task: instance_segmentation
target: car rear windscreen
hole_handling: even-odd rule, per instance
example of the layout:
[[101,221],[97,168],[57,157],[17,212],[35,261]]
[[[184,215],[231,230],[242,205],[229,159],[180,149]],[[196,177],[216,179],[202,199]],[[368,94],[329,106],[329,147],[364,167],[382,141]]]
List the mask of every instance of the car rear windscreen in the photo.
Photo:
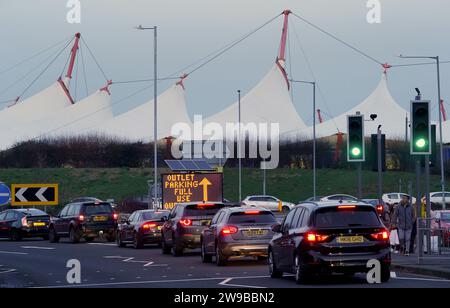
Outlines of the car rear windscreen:
[[184,211],[184,216],[213,216],[221,209],[226,206],[223,204],[193,204],[186,206],[186,207]]
[[143,212],[142,215],[142,219],[145,220],[157,220],[162,218],[163,217],[167,217],[168,215],[168,213],[166,212]]
[[21,212],[27,216],[47,216],[48,214],[40,210],[36,209],[28,209],[30,210],[23,211]]
[[94,204],[90,205],[84,205],[84,211],[85,215],[91,215],[104,214],[108,214],[112,213],[112,209],[110,204]]
[[233,224],[247,224],[245,223],[254,224],[262,224],[266,223],[268,224],[277,222],[276,221],[275,216],[270,212],[261,212],[257,214],[247,214],[244,212],[239,212],[237,213],[232,213],[229,218],[228,223]]
[[339,209],[337,207],[333,208],[322,209],[316,212],[315,219],[315,227],[320,228],[361,227],[376,227],[380,226],[380,222],[374,209],[368,208],[344,209]]

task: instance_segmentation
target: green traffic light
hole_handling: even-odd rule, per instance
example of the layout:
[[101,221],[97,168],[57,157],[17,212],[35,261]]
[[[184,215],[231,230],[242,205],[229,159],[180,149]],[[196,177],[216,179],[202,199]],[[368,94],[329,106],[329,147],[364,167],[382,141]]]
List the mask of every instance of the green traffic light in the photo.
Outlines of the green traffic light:
[[354,147],[351,151],[352,155],[355,156],[359,156],[361,154],[361,150],[357,147]]
[[416,146],[419,148],[424,148],[426,145],[426,140],[423,138],[421,138],[416,141]]

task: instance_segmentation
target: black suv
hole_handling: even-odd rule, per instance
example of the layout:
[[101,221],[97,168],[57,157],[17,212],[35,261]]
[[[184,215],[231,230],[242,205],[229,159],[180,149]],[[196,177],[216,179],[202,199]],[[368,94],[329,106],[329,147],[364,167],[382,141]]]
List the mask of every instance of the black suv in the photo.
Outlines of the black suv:
[[272,229],[276,233],[269,245],[269,271],[272,278],[280,278],[284,272],[295,273],[295,279],[299,284],[308,281],[312,276],[323,273],[331,273],[335,272],[350,275],[360,272],[368,272],[367,262],[373,258],[381,262],[381,279],[383,283],[390,279],[390,267],[391,259],[389,245],[389,233],[380,220],[374,207],[364,203],[336,202],[332,201],[318,203],[308,202],[302,203],[290,211],[281,225],[277,225]]
[[208,227],[213,217],[218,211],[227,206],[222,203],[213,202],[215,203],[184,203],[176,204],[172,210],[167,220],[162,227],[162,237],[161,241],[163,254],[169,254],[172,249],[173,256],[178,256],[182,255],[185,248],[195,249],[201,247],[201,234],[204,228]]
[[61,237],[68,237],[72,243],[78,243],[83,237],[87,242],[91,242],[101,234],[105,235],[107,241],[111,242],[115,241],[115,237],[118,223],[118,214],[114,213],[110,203],[102,202],[77,202],[68,204],[64,207],[60,214],[53,218],[49,226],[49,238],[50,242],[58,242]]

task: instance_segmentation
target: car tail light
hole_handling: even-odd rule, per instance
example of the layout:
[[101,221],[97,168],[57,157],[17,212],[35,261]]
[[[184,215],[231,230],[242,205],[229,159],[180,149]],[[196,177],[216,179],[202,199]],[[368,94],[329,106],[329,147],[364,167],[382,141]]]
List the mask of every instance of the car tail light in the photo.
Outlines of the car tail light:
[[238,232],[238,228],[234,226],[226,226],[222,228],[221,233],[223,235],[229,235],[234,234]]
[[21,219],[21,223],[23,227],[27,227],[28,226],[28,222],[26,217],[24,217]]
[[376,208],[377,213],[380,215],[383,213],[383,205],[377,205]]
[[371,237],[376,240],[382,241],[386,241],[389,240],[390,235],[388,230],[382,230],[384,231],[379,231],[381,232],[371,234]]
[[338,209],[342,210],[351,209],[355,209],[356,207],[356,205],[342,205],[338,206]]
[[260,211],[255,210],[253,211],[245,211],[245,214],[251,215],[255,215],[260,214]]
[[119,216],[117,213],[113,213],[113,218],[114,220],[118,220]]
[[80,220],[78,221],[84,221],[85,220],[85,216],[83,215],[79,215],[78,219]]
[[144,230],[148,230],[157,226],[156,223],[146,223],[142,225],[142,227]]
[[326,241],[329,237],[328,235],[321,235],[316,233],[310,232],[305,235],[305,237],[306,241],[311,243],[315,243],[322,242]]
[[187,227],[187,226],[191,226],[192,224],[192,220],[188,219],[181,219],[180,222],[181,225]]

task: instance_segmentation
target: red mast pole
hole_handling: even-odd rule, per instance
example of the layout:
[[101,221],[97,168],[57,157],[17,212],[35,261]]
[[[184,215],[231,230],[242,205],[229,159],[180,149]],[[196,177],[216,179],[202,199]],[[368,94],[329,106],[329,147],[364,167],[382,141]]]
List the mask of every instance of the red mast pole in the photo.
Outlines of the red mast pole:
[[285,10],[283,13],[284,17],[284,21],[283,26],[281,39],[280,46],[279,54],[276,60],[276,63],[283,75],[286,81],[289,90],[290,87],[289,80],[286,71],[284,67],[287,40],[288,28],[288,17],[291,12],[290,10]]
[[444,104],[444,102],[441,98],[440,105],[441,112],[443,119],[443,121],[447,121],[446,112]]
[[323,119],[321,114],[321,110],[319,109],[317,109],[317,112],[319,123],[323,123]]
[[79,42],[81,35],[80,33],[76,33],[75,37],[75,41],[71,51],[71,56],[69,65],[66,77],[71,79],[72,77],[72,73],[74,68],[77,52],[79,48]]

